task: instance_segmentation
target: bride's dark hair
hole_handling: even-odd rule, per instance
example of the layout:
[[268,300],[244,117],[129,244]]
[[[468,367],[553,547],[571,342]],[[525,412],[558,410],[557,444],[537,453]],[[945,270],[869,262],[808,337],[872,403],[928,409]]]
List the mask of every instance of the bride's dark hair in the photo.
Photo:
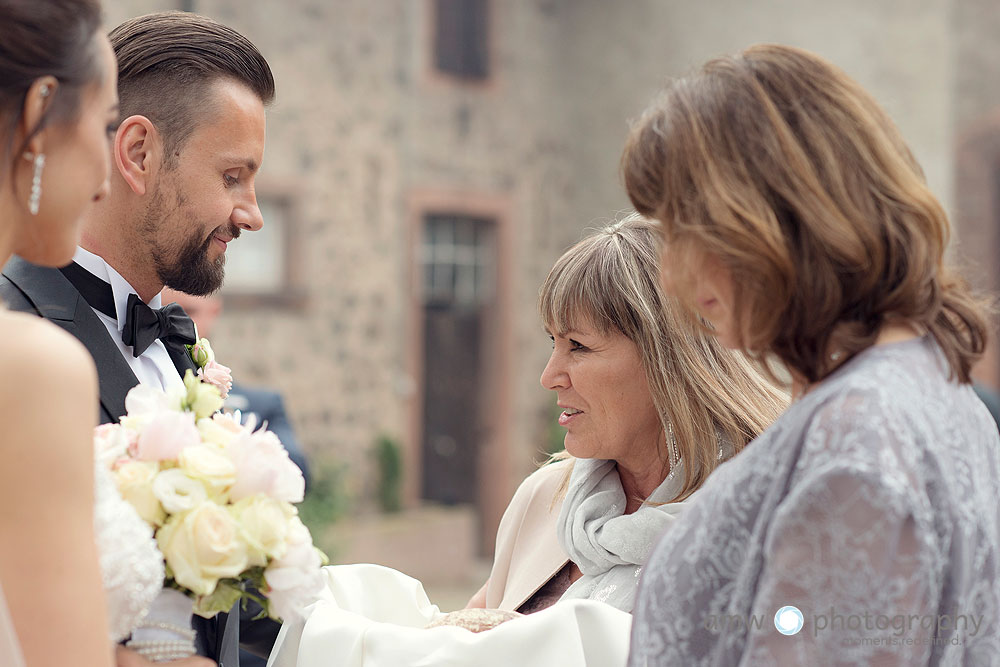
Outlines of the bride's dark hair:
[[[12,161],[22,154],[31,138],[47,125],[72,122],[79,111],[81,89],[100,80],[97,42],[93,39],[101,25],[101,5],[95,0],[0,0],[0,23],[3,27],[3,37],[0,41],[0,179],[7,177]],[[27,93],[34,82],[45,75],[55,77],[59,84],[51,103],[35,127],[29,128],[20,146],[12,146],[17,126],[21,118]]]

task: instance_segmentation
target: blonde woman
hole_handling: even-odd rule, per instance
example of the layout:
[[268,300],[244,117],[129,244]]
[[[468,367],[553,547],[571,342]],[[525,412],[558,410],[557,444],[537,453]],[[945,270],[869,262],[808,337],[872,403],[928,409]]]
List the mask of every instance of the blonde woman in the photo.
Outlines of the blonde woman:
[[633,631],[630,665],[997,665],[1000,658],[1000,441],[991,417],[970,386],[970,369],[984,349],[985,327],[981,307],[944,261],[950,226],[894,124],[862,88],[833,65],[804,50],[765,44],[707,63],[700,71],[673,84],[634,127],[623,160],[626,188],[637,209],[662,221],[666,233],[665,274],[672,291],[709,322],[720,342],[756,355],[777,357],[792,374],[797,402],[735,460],[719,468],[650,557],[643,574]]
[[389,569],[369,565],[326,568],[329,595],[308,609],[306,625],[286,624],[278,640],[273,664],[278,667],[336,664],[342,667],[396,667],[468,664],[483,667],[550,665],[611,667],[624,664],[638,573],[655,543],[716,466],[739,450],[778,416],[785,405],[785,395],[771,386],[740,353],[726,350],[698,329],[663,293],[659,279],[659,236],[656,223],[634,217],[596,232],[567,251],[552,270],[540,291],[541,317],[553,341],[553,353],[540,379],[565,410],[558,419],[566,429],[566,457],[537,471],[522,484],[503,518],[497,539],[497,554],[491,578],[466,609],[444,616],[426,600],[419,583]]
[[597,231],[571,248],[557,261],[540,290],[540,315],[554,348],[539,381],[555,394],[562,412],[557,420],[566,430],[562,459],[537,471],[520,486],[499,526],[495,563],[489,580],[469,605],[532,613],[563,599],[596,599],[631,612],[639,572],[654,544],[687,499],[720,463],[739,451],[771,423],[785,407],[785,396],[768,383],[743,355],[723,348],[664,295],[658,274],[660,237],[657,223],[635,216]]

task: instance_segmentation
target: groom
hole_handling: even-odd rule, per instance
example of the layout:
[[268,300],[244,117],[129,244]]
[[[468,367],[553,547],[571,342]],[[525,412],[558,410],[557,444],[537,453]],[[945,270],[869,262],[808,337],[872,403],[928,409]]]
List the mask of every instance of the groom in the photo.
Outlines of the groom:
[[[180,383],[184,371],[194,368],[183,344],[193,342],[194,327],[177,305],[160,310],[160,292],[164,285],[195,295],[212,293],[223,283],[226,247],[244,232],[259,230],[263,223],[254,193],[254,177],[262,161],[265,139],[265,108],[274,98],[274,84],[269,65],[250,41],[232,29],[195,14],[169,12],[135,18],[117,27],[109,36],[119,62],[119,89],[122,117],[111,147],[113,164],[109,195],[91,208],[83,224],[81,245],[70,266],[60,270],[36,267],[15,256],[2,271],[0,296],[10,308],[34,313],[51,320],[78,338],[92,354],[99,373],[101,422],[115,421],[125,413],[125,394],[139,382],[163,388]],[[267,657],[279,627],[268,619],[250,622],[254,611],[238,613],[237,607],[211,620],[194,617],[199,653],[213,658],[223,667],[238,667],[238,645]],[[41,195],[59,197],[58,189]]]

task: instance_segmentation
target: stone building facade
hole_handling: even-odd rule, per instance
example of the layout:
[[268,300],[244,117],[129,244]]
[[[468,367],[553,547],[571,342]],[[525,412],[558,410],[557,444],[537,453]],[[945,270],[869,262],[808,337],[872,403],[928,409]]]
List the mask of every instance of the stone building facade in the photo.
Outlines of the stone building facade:
[[[990,0],[964,0],[956,3],[954,15],[954,75],[951,84],[953,143],[954,202],[953,213],[959,228],[959,248],[965,272],[976,286],[993,296],[1000,294],[1000,43],[995,37],[1000,27],[1000,6]],[[1000,388],[1000,349],[996,337],[1000,329],[1000,319],[994,314],[991,329],[994,337],[987,354],[976,370],[977,378],[995,390]]]
[[[481,515],[483,549],[489,552],[499,516],[513,491],[546,446],[553,416],[553,397],[537,383],[550,349],[535,312],[536,291],[553,262],[568,245],[628,207],[617,171],[628,119],[638,114],[668,76],[679,75],[714,55],[766,40],[813,49],[837,63],[875,94],[898,122],[946,206],[959,212],[960,231],[997,249],[1000,130],[1000,47],[992,36],[998,34],[1000,12],[990,0],[755,0],[629,0],[488,0],[471,26],[483,30],[476,64],[487,75],[469,79],[441,70],[438,8],[451,10],[464,0],[204,0],[174,2],[119,0],[107,3],[108,22],[163,8],[192,9],[230,24],[251,38],[272,63],[278,99],[268,115],[268,142],[259,188],[269,229],[264,247],[252,247],[247,234],[229,249],[236,276],[226,288],[226,310],[213,344],[242,380],[281,388],[305,448],[314,461],[346,464],[353,493],[364,500],[372,487],[371,443],[382,433],[396,439],[404,452],[404,496],[411,505],[423,498],[460,501],[471,492]],[[953,186],[957,142],[970,144],[971,160],[994,165],[992,175]],[[428,467],[448,465],[449,457],[461,461],[457,474],[472,482],[449,492],[447,481],[425,475]],[[453,424],[466,439],[428,432],[431,418]],[[954,202],[970,186],[993,203]],[[982,376],[996,383],[998,362]]]

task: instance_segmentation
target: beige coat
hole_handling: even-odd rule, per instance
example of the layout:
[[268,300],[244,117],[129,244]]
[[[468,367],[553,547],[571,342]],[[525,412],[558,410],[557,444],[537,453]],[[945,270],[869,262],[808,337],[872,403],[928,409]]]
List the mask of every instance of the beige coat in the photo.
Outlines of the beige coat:
[[495,558],[486,593],[486,608],[516,610],[565,566],[569,559],[559,543],[556,532],[556,523],[563,501],[552,504],[556,491],[567,473],[570,459],[544,466],[532,474],[520,485],[503,516],[498,529]]

